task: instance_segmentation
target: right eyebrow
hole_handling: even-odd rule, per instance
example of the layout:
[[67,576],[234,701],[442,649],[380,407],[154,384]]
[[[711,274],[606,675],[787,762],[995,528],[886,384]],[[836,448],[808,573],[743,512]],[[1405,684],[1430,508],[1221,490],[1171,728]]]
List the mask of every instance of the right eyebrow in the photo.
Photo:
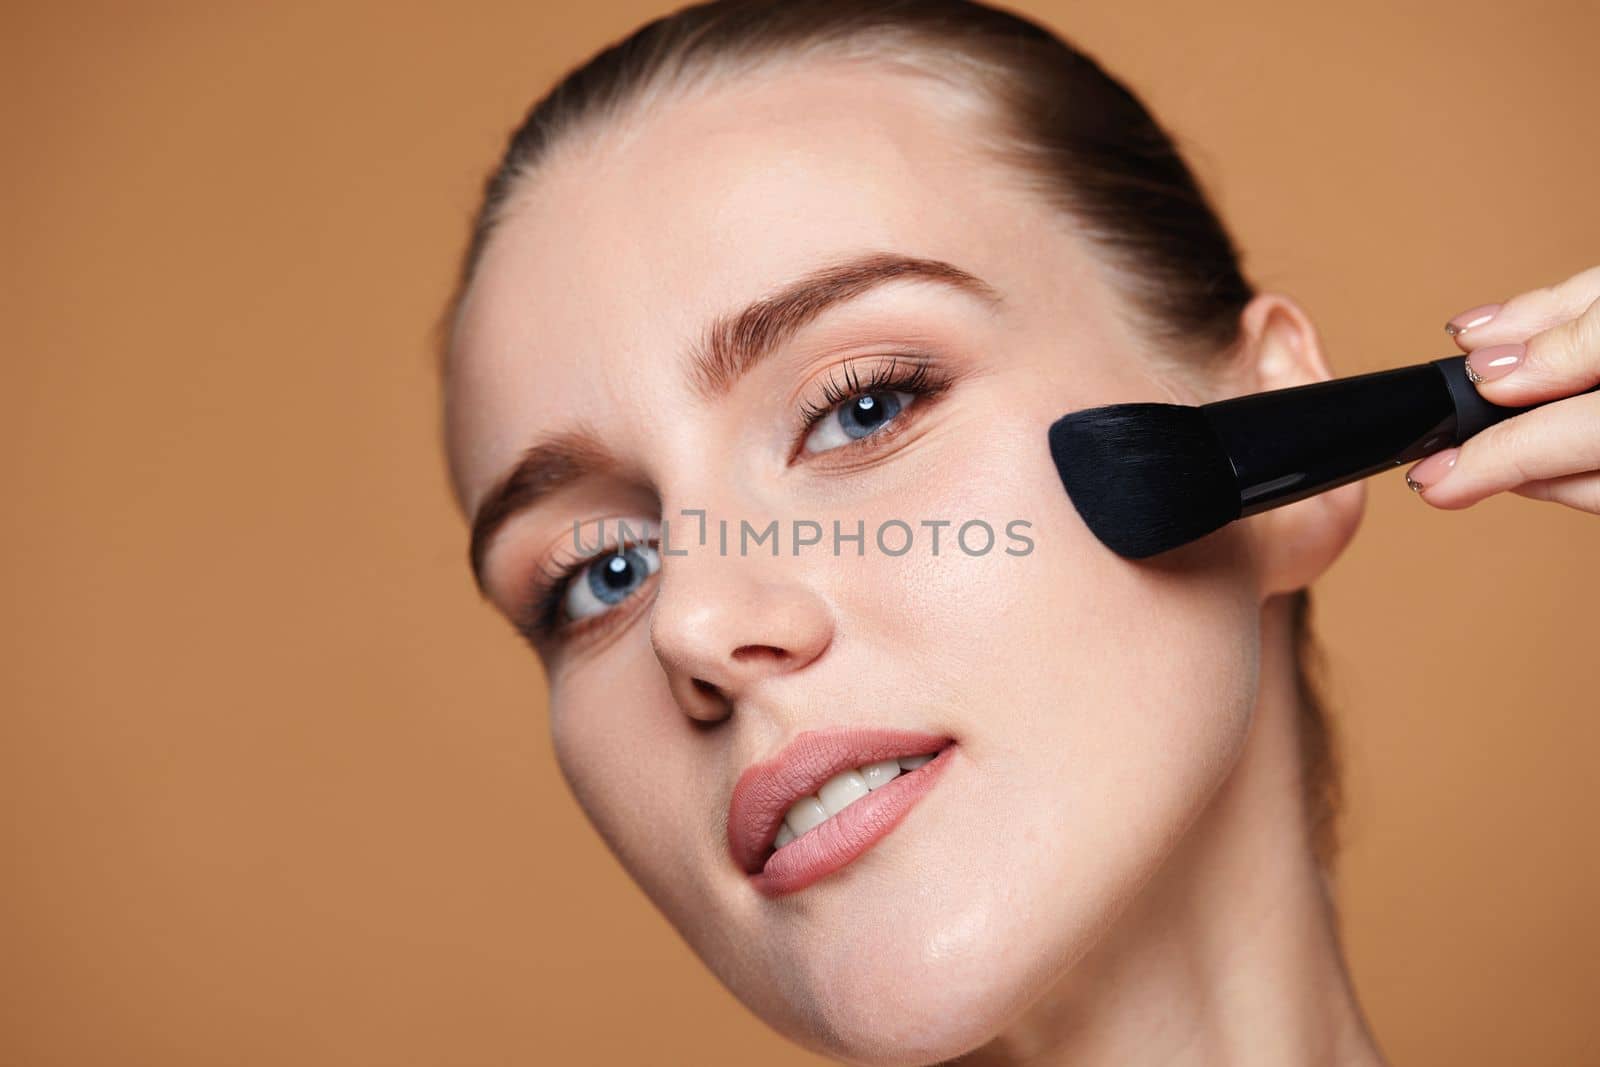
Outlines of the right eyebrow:
[[[707,327],[703,342],[692,350],[684,366],[686,376],[701,399],[712,401],[726,394],[740,378],[795,333],[829,309],[864,295],[876,287],[900,279],[932,281],[977,297],[992,307],[1004,303],[998,291],[980,278],[948,262],[882,251],[867,253],[818,268],[782,286],[775,294],[758,299],[736,313],[717,316]],[[545,497],[588,476],[613,471],[621,465],[596,433],[582,427],[547,436],[528,448],[485,498],[472,520],[469,548],[470,564],[479,592],[486,595],[484,564],[489,545],[501,526]]]
[[585,427],[561,432],[545,438],[528,448],[478,509],[472,522],[469,546],[469,559],[475,582],[481,594],[487,595],[484,569],[485,557],[493,536],[511,517],[531,507],[541,499],[585,478],[615,470],[619,462],[597,435]]

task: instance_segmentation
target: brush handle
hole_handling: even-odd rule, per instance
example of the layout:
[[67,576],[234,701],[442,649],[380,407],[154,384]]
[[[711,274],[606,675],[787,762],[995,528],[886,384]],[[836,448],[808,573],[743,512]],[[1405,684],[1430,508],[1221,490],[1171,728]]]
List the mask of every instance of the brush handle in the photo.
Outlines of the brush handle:
[[[1199,406],[1232,462],[1240,494],[1240,518],[1299,500],[1459,444],[1489,426],[1539,406],[1507,407],[1488,403],[1466,375],[1465,356],[1450,356],[1411,366],[1227,399]],[[1600,392],[1599,384],[1584,392]]]

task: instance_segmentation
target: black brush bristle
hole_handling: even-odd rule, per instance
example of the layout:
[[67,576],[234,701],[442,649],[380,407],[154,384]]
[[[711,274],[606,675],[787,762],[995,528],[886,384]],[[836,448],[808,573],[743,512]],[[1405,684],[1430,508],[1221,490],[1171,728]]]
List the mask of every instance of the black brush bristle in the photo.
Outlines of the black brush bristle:
[[1067,494],[1091,531],[1117,555],[1140,560],[1197,539],[1240,517],[1240,496],[1232,463],[1199,407],[1159,403],[1127,403],[1080,410],[1059,418],[1049,429],[1050,452]]

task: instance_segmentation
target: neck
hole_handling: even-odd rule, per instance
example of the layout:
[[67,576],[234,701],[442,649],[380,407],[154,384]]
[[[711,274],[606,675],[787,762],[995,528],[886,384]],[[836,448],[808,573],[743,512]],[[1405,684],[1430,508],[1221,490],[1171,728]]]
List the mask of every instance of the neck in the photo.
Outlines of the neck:
[[1297,729],[1300,708],[1287,597],[1276,596],[1263,605],[1260,692],[1241,759],[1168,860],[1091,952],[993,1042],[957,1061],[964,1066],[1116,1064],[1339,1065],[1343,1067],[1383,1067],[1384,1061],[1363,1019],[1344,962],[1330,886],[1313,853],[1305,823]]

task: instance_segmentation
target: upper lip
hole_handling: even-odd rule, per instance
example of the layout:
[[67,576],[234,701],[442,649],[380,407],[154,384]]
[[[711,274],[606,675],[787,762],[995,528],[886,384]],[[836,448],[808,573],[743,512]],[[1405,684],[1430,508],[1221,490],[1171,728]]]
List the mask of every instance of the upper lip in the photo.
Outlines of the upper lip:
[[954,742],[949,736],[925,732],[859,726],[802,732],[772,758],[751,764],[741,775],[731,795],[728,824],[729,848],[736,864],[747,873],[756,874],[763,868],[767,853],[790,806],[801,797],[813,793],[830,778],[844,770],[891,758],[931,754]]

